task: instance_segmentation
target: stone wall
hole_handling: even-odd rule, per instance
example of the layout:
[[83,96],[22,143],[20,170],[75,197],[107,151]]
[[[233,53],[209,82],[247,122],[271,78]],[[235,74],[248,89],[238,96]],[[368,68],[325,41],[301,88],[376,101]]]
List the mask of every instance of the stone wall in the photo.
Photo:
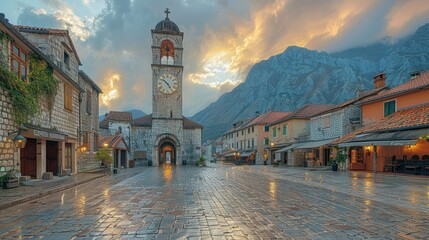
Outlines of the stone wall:
[[64,83],[56,78],[59,82],[60,81],[57,93],[55,97],[53,108],[51,112],[48,110],[48,106],[47,101],[41,101],[39,112],[32,118],[29,121],[30,124],[44,128],[57,130],[68,135],[71,137],[77,138],[77,134],[79,123],[79,90],[75,89],[73,90],[72,101],[73,107],[72,111],[66,110],[64,107]]
[[[359,117],[360,112],[359,107],[353,105],[349,105],[349,106],[328,114],[311,118],[310,125],[310,139],[313,141],[337,138],[345,135],[353,131],[353,126],[350,122],[350,118],[355,118]],[[323,118],[327,118],[325,117],[329,117],[330,124],[328,128],[324,128],[323,123]]]
[[[69,52],[63,45],[64,42],[70,49],[72,46],[67,36],[63,35],[53,34],[49,35],[47,34],[29,33],[20,31],[31,43],[37,47],[60,68],[74,81],[78,84],[78,73],[79,65],[78,61],[73,52]],[[69,67],[64,62],[64,52],[67,52],[69,56]]]
[[78,162],[78,172],[83,172],[92,170],[101,168],[100,167],[101,161],[95,158],[95,152],[86,152],[80,154]]
[[150,127],[140,127],[134,126],[132,127],[131,136],[131,148],[130,159],[135,159],[134,155],[135,151],[146,151],[147,155],[147,159],[152,159],[152,147],[149,146],[149,142],[152,137],[152,131]]
[[13,143],[10,138],[8,138],[10,132],[13,132],[17,130],[17,128],[12,115],[12,106],[9,101],[7,97],[8,96],[7,92],[0,88],[0,166],[6,167],[6,171],[13,169],[14,165],[14,160],[15,148]]
[[188,163],[192,164],[201,157],[201,129],[186,129],[184,130],[183,139],[183,160],[186,160]]

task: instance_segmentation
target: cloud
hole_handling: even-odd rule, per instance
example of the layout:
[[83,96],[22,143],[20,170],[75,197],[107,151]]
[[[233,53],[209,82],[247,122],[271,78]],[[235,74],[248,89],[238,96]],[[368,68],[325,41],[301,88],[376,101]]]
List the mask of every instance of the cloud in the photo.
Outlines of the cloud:
[[48,13],[48,11],[43,8],[25,7],[22,12],[19,16],[17,20],[18,24],[23,25],[27,25],[31,26],[53,28],[68,29],[73,37],[81,41],[85,41],[91,34],[91,19],[87,17],[84,21],[78,16],[74,12],[74,11],[63,2],[58,0],[43,0],[47,7],[55,9],[52,13]]
[[83,10],[95,4],[95,0],[83,0],[67,4],[59,0],[42,0],[43,6],[24,9],[18,20],[32,26],[39,22],[42,26],[66,27],[72,32],[83,63],[82,67],[100,85],[109,77],[108,73],[119,73],[122,79],[114,83],[120,97],[110,100],[109,105],[102,105],[102,111],[138,108],[149,113],[152,106],[151,31],[159,21],[165,18],[164,9],[170,7],[170,19],[176,23],[184,34],[184,114],[192,115],[214,101],[223,93],[228,92],[243,81],[254,64],[284,51],[288,46],[293,45],[331,52],[369,44],[389,35],[396,39],[412,32],[420,25],[429,21],[429,3],[425,0],[378,0],[347,1],[339,0],[272,0],[268,1],[252,0],[204,0],[160,0],[156,1],[106,0],[105,6],[97,15],[85,16],[78,13],[79,3]]

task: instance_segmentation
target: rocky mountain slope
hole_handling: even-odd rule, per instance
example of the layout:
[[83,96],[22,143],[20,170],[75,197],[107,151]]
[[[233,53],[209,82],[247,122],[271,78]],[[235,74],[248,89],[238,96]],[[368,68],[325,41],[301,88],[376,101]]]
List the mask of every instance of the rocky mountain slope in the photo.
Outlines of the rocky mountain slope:
[[356,96],[357,91],[373,88],[373,76],[380,72],[387,73],[387,85],[395,86],[409,80],[410,72],[429,70],[429,23],[418,29],[414,34],[393,44],[390,38],[383,39],[373,45],[351,49],[336,53],[329,54],[325,52],[312,51],[307,49],[293,46],[288,48],[282,53],[254,65],[250,71],[245,81],[230,92],[222,95],[217,101],[212,103],[206,108],[193,116],[192,119],[204,125],[203,140],[214,139],[231,127],[233,122],[254,115],[257,110],[263,113],[270,109],[282,111],[292,111],[308,103],[339,103]]

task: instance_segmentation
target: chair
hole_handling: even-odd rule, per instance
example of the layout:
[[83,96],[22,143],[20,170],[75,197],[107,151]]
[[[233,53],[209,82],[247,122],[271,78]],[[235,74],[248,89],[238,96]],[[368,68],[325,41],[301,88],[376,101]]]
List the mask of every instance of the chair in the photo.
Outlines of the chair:
[[423,155],[422,158],[423,161],[424,159],[424,175],[428,174],[426,173],[429,172],[429,155]]
[[[413,164],[407,165],[406,163],[405,167],[405,171],[408,170],[413,170],[415,175],[417,173],[417,169],[420,169],[420,166],[416,164],[416,162],[411,163]],[[413,155],[411,159],[412,160],[419,160],[419,156],[417,155]]]
[[393,172],[395,173],[397,168],[399,167],[399,163],[396,161],[396,157],[395,155],[390,158],[391,157],[386,157],[385,160],[384,167],[384,171],[388,171]]

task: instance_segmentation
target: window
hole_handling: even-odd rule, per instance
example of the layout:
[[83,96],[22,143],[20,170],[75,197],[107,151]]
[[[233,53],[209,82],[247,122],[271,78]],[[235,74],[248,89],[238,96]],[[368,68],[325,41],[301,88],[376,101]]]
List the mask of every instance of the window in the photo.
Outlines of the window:
[[251,145],[253,149],[254,145],[254,138],[252,138],[251,140],[252,144],[251,142],[252,145]]
[[276,138],[277,136],[277,128],[273,128],[273,138]]
[[71,86],[65,83],[64,84],[64,108],[67,110],[71,111],[73,110],[72,99],[72,95],[73,91]]
[[284,125],[283,128],[283,136],[287,136],[287,125]]
[[247,147],[250,148],[250,139],[248,139],[247,143]]
[[269,145],[269,138],[264,138],[264,145]]
[[330,126],[330,117],[329,115],[327,116],[322,116],[322,117],[321,119],[323,128],[329,128]]
[[248,128],[248,133],[250,133],[250,128]]
[[269,126],[264,126],[264,130],[265,132],[269,132]]
[[86,99],[86,112],[90,115],[91,115],[92,109],[92,95],[90,91],[88,89]]
[[27,79],[27,71],[28,67],[27,58],[27,54],[25,53],[15,45],[12,45],[11,63],[12,67],[12,72],[13,72],[17,75],[20,80],[26,81]]
[[244,134],[244,130],[241,131],[242,137]]
[[83,137],[83,146],[87,147],[88,152],[90,149],[90,136],[89,132],[84,132]]
[[396,100],[391,100],[393,101],[384,102],[384,116],[388,116],[393,113],[396,112]]
[[254,131],[254,126],[252,126],[252,134]]
[[174,46],[172,42],[168,40],[163,40],[160,47],[161,51],[161,64],[172,65],[174,65]]
[[64,53],[64,59],[63,60],[65,65],[68,67],[70,66],[70,59],[69,55],[65,50]]
[[237,132],[236,134],[237,138],[239,136],[239,132]]

